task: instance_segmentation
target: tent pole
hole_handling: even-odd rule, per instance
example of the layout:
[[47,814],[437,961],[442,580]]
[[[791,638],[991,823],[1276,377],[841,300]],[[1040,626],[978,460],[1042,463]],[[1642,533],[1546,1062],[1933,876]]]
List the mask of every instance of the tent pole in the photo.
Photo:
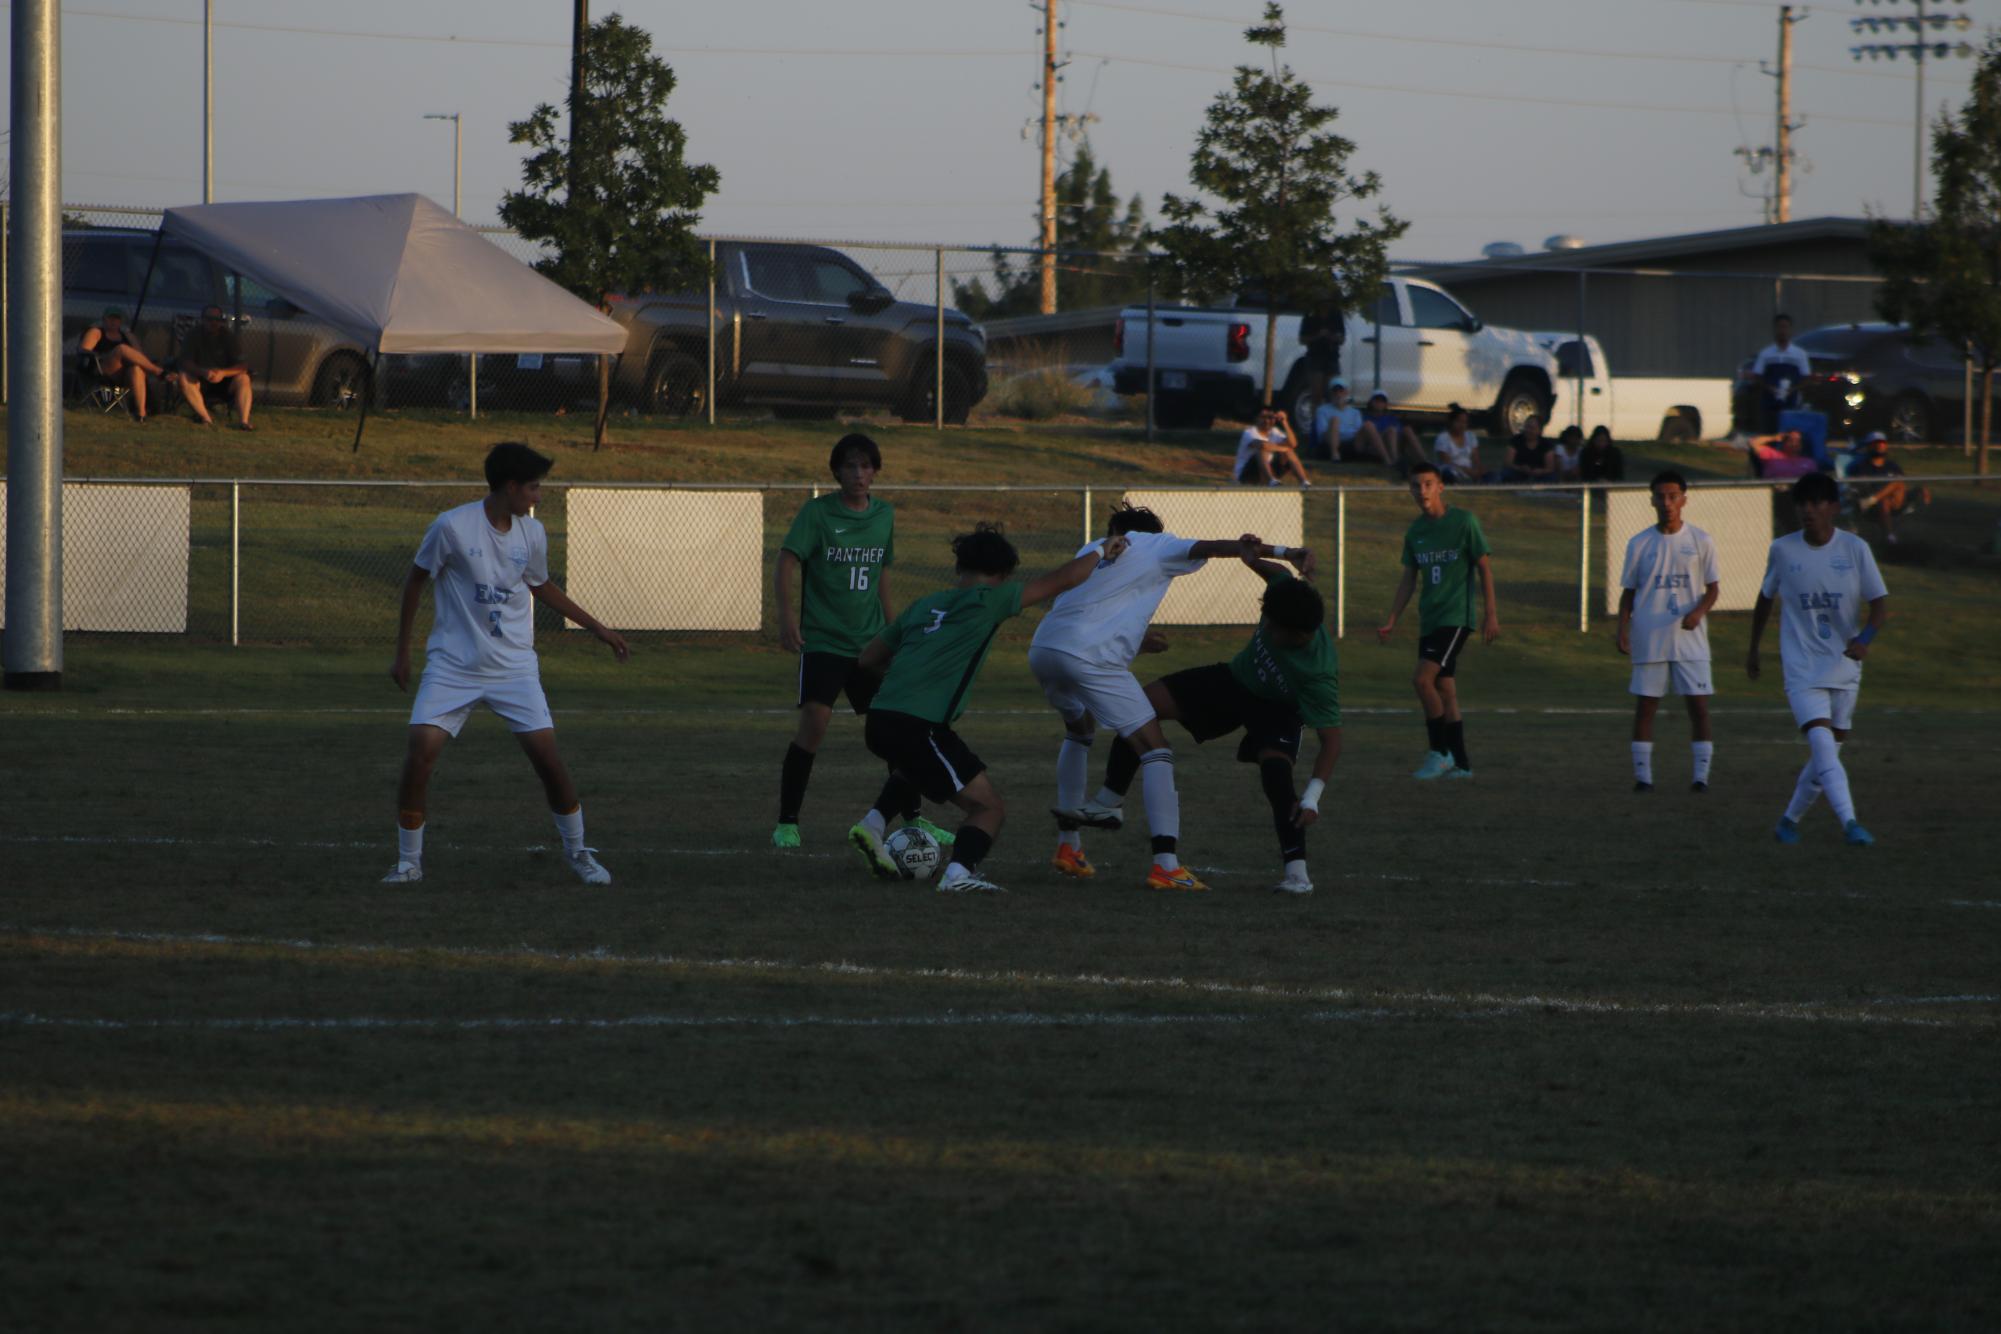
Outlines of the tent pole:
[[374,395],[376,362],[379,358],[379,346],[371,355],[366,368],[366,376],[361,406],[351,453],[358,453],[369,410],[370,403]]
[[154,273],[163,240],[163,229],[156,229],[154,245],[149,255],[148,265],[134,309],[131,314],[131,327],[136,337],[140,318],[150,286],[150,280]]
[[610,360],[606,354],[601,353],[597,355],[598,377],[598,397],[593,448],[594,452],[602,447],[605,439],[609,400],[609,378]]

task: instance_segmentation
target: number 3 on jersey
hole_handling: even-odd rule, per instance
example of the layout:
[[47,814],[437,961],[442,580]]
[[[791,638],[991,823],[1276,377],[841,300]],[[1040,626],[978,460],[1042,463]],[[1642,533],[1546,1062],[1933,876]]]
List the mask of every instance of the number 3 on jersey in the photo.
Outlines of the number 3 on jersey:
[[944,609],[932,609],[930,613],[933,619],[931,624],[921,632],[928,635],[936,632],[941,628],[948,615],[948,611]]
[[869,587],[869,570],[867,566],[856,565],[850,567],[850,591],[866,591]]

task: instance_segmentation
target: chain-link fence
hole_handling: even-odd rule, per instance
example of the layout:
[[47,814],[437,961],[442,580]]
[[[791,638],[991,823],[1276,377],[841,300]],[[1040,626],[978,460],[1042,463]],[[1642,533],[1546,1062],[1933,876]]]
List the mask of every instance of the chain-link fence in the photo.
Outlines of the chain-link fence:
[[[342,644],[393,639],[401,581],[433,515],[485,494],[472,484],[198,480],[66,482],[63,585],[66,629],[87,634],[167,634],[208,642]],[[897,604],[951,581],[950,538],[981,522],[1000,523],[1020,550],[1024,575],[1055,567],[1105,528],[1112,504],[1131,496],[1158,509],[1172,532],[1224,540],[1244,531],[1315,548],[1336,632],[1368,632],[1387,609],[1400,575],[1401,542],[1414,510],[1403,490],[1380,487],[1273,491],[1201,488],[877,488],[897,509],[892,597]],[[646,484],[546,483],[538,516],[549,534],[551,573],[581,604],[621,630],[713,639],[776,634],[772,566],[794,515],[820,489],[797,485],[666,487]],[[1477,515],[1491,542],[1504,622],[1514,629],[1585,630],[1616,608],[1618,572],[1627,540],[1652,521],[1642,486],[1453,488],[1451,500]],[[1895,531],[1894,563],[1952,570],[2001,556],[2001,492],[1968,478],[1910,478],[1890,528],[1867,488],[1847,486],[1844,523],[1880,544]],[[1766,544],[1794,524],[1782,490],[1766,482],[1697,484],[1685,517],[1718,540],[1725,611],[1749,607],[1763,572]],[[1191,584],[1187,599],[1162,609],[1175,624],[1246,624],[1256,619],[1255,599],[1227,589],[1199,591]],[[544,635],[561,630],[553,613],[537,609]]]

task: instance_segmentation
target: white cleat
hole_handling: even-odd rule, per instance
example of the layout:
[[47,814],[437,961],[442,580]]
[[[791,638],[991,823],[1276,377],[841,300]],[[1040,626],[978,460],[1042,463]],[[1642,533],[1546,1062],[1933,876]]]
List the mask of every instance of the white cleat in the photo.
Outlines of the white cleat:
[[1299,873],[1289,873],[1271,887],[1274,893],[1300,895],[1308,895],[1314,893],[1314,886],[1306,875]]
[[424,878],[420,862],[399,861],[382,879],[380,883],[387,884],[404,884],[420,882]]
[[1121,829],[1123,824],[1123,812],[1120,806],[1104,806],[1092,801],[1086,801],[1073,808],[1051,807],[1051,813],[1060,820],[1074,821],[1081,827],[1114,831]]
[[565,859],[570,868],[584,884],[597,886],[608,885],[613,881],[610,872],[597,861],[594,855],[596,849],[583,848],[572,854],[565,853]]
[[955,877],[941,878],[935,887],[938,892],[952,893],[973,892],[1002,893],[1006,892],[1001,886],[972,873],[963,873]]

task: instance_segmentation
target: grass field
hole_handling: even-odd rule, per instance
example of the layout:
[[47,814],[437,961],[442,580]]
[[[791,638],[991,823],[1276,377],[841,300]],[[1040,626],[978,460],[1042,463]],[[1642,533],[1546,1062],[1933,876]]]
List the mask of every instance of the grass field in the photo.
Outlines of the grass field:
[[[1143,831],[1090,838],[1096,881],[1061,881],[1045,868],[1055,728],[1022,663],[1026,626],[1005,631],[963,726],[1012,806],[991,870],[1009,894],[966,899],[869,881],[839,841],[880,777],[841,718],[816,768],[800,853],[767,849],[793,662],[767,643],[653,639],[624,668],[568,637],[545,647],[545,679],[612,887],[587,892],[562,869],[527,766],[494,719],[474,719],[438,774],[424,884],[385,888],[405,702],[385,679],[388,647],[296,649],[77,639],[61,695],[0,699],[0,1330],[693,1328],[1098,1329],[1484,1328],[1992,1329],[2001,1317],[2001,948],[1992,571],[1936,563],[1886,567],[1898,616],[1877,648],[1847,761],[1876,849],[1845,849],[1823,805],[1790,850],[1767,834],[1802,758],[1775,682],[1742,679],[1743,617],[1718,620],[1718,767],[1708,795],[1687,794],[1681,729],[1664,721],[1653,796],[1627,792],[1625,665],[1604,640],[1534,623],[1470,654],[1462,674],[1476,782],[1412,784],[1421,733],[1406,690],[1411,644],[1343,643],[1346,748],[1311,850],[1315,896],[1274,897],[1272,835],[1253,775],[1222,747],[1179,742],[1185,855],[1215,890],[1176,897],[1142,892]],[[1149,674],[1225,657],[1238,633],[1182,633]],[[1028,451],[1117,460],[1133,448],[1048,438]],[[816,441],[750,443],[753,470]]]

